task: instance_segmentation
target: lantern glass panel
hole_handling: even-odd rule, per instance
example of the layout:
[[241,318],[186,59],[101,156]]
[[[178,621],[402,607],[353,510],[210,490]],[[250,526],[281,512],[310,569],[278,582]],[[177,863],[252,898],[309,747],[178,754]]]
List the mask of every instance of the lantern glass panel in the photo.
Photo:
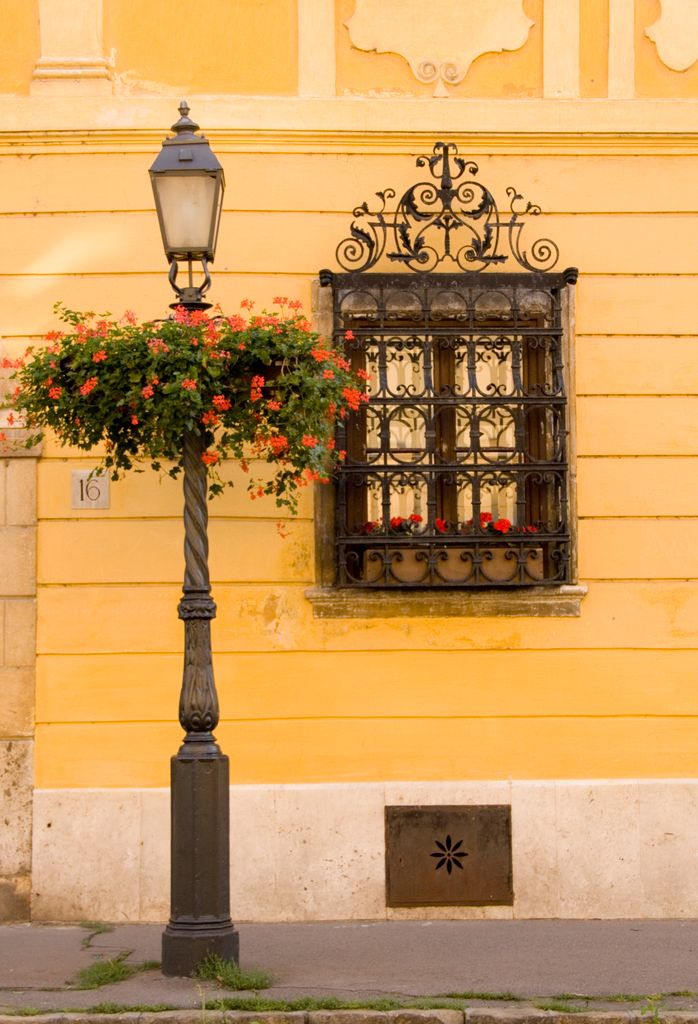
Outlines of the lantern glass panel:
[[172,254],[213,256],[212,243],[215,237],[223,190],[218,188],[217,175],[203,174],[184,174],[168,173],[153,176],[159,205],[163,238],[167,252]]
[[224,182],[221,173],[221,179],[220,184],[215,201],[216,205],[216,211],[214,220],[211,225],[210,261],[213,261],[217,245],[220,222],[222,210],[224,191]]

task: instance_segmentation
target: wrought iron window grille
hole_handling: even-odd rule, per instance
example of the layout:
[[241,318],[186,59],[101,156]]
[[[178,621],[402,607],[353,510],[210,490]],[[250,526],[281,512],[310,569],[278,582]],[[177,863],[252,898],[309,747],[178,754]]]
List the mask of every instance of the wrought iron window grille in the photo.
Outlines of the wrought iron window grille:
[[[571,540],[569,504],[568,426],[563,300],[565,288],[576,281],[577,271],[550,272],[559,252],[551,240],[534,241],[530,256],[521,248],[522,214],[541,212],[530,204],[516,212],[521,196],[511,188],[511,217],[502,219],[490,190],[461,176],[477,173],[475,165],[458,157],[454,144],[436,143],[433,156],[418,158],[418,166],[427,164],[440,183],[420,182],[405,191],[393,215],[369,214],[367,204],[356,209],[350,237],[337,246],[338,261],[357,268],[345,273],[320,272],[320,284],[332,286],[334,342],[369,379],[369,402],[340,426],[336,444],[347,452],[336,482],[335,558],[337,586],[374,589],[520,587],[569,583]],[[416,273],[367,273],[383,256]],[[511,259],[526,269],[522,272],[478,272]],[[454,274],[433,271],[447,259],[457,265]],[[393,190],[378,193],[384,205]],[[511,251],[499,252],[505,236]]]
[[429,168],[433,181],[420,181],[409,187],[399,200],[393,213],[386,212],[386,203],[397,195],[392,188],[376,192],[381,207],[373,212],[366,201],[354,209],[350,235],[339,243],[336,252],[337,263],[347,272],[363,272],[374,268],[382,257],[417,273],[430,273],[445,261],[455,265],[454,271],[477,272],[504,263],[511,257],[523,268],[531,272],[552,270],[559,258],[559,249],[551,239],[537,238],[528,251],[522,247],[523,218],[538,216],[542,208],[528,201],[512,186],[506,189],[509,205],[508,215],[501,212],[491,191],[475,179],[479,169],[476,163],[461,158],[454,143],[436,142],[432,155],[417,157],[417,166]]

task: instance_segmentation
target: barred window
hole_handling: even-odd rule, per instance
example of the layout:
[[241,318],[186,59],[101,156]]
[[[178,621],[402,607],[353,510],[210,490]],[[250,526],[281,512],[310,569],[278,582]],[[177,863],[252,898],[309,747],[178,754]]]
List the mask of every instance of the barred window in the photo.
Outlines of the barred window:
[[[455,144],[438,142],[416,165],[429,168],[432,180],[421,180],[404,191],[391,214],[385,210],[394,190],[376,193],[381,205],[373,212],[366,202],[355,209],[350,235],[337,246],[337,260],[346,272],[320,271],[320,284],[332,288],[332,329],[335,343],[369,382],[369,400],[341,424],[336,444],[346,452],[335,483],[334,583],[341,588],[386,589],[459,589],[557,587],[573,581],[569,449],[567,298],[578,271],[552,272],[560,254],[554,241],[539,237],[525,250],[522,235],[526,220],[542,211],[509,187],[509,212],[501,213],[491,192],[476,179],[477,165],[458,156]],[[400,268],[401,272],[382,272],[382,265]],[[506,264],[518,264],[516,272],[501,269]]]
[[561,308],[562,274],[429,275],[416,280],[405,275],[343,274],[333,277],[334,329],[354,367],[368,373],[370,402],[341,426],[337,444],[347,452],[337,480],[336,519],[337,582],[342,586],[383,587],[467,587],[559,584],[568,581],[570,535],[568,510],[567,413]]

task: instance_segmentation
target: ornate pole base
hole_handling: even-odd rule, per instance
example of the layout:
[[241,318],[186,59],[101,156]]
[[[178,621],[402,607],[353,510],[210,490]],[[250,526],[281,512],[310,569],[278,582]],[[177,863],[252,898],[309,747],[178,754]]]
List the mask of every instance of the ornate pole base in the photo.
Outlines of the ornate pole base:
[[171,976],[191,976],[208,954],[217,954],[221,959],[239,961],[239,936],[231,920],[229,912],[229,778],[228,758],[221,752],[211,733],[190,733],[177,754],[171,760],[172,827],[171,862],[171,917],[162,937],[162,973]]

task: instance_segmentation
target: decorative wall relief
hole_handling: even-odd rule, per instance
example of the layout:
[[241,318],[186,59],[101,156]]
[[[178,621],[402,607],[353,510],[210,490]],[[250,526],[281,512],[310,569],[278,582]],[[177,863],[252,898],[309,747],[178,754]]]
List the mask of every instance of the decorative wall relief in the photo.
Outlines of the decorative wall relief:
[[682,72],[691,67],[698,59],[698,3],[694,0],[661,0],[661,14],[658,20],[645,30],[645,35],[655,43],[661,61],[673,71]]
[[434,96],[448,96],[446,85],[456,85],[463,80],[474,60],[484,53],[518,49],[526,43],[533,22],[523,11],[523,0],[357,0],[354,14],[346,23],[353,46],[359,50],[396,53],[407,60],[414,75],[421,83],[435,83]]

